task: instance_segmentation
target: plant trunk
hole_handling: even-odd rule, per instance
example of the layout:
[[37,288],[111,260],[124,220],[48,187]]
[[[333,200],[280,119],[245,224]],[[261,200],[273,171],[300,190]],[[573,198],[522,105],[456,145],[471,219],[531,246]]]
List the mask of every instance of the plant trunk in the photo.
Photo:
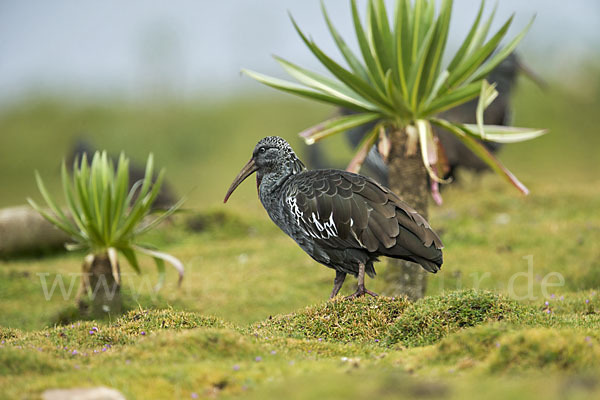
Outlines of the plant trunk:
[[[102,253],[87,257],[83,265],[82,287],[81,294],[78,300],[79,311],[82,315],[96,317],[102,317],[108,314],[120,314],[122,310],[122,300],[120,290],[120,285],[115,279],[109,259],[108,254]],[[117,272],[121,269],[117,267]],[[120,281],[120,271],[118,274]]]
[[[409,142],[409,137],[405,129],[397,129],[390,132],[391,146],[388,162],[389,172],[389,187],[404,201],[419,212],[424,218],[428,219],[428,200],[429,196],[427,172],[423,163],[418,142],[413,147]],[[385,295],[396,296],[403,295],[412,300],[422,298],[425,294],[427,283],[427,272],[418,264],[402,260],[390,260],[391,267],[386,270],[384,277],[386,284],[384,291]]]

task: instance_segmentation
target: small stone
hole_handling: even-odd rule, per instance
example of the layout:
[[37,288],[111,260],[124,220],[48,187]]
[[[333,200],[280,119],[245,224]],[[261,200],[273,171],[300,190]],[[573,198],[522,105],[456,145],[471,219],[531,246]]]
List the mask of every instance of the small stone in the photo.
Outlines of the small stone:
[[495,223],[499,225],[505,225],[509,223],[511,219],[509,214],[504,213],[500,213],[499,215],[498,213],[495,219]]
[[95,400],[99,399],[108,400],[125,400],[125,397],[118,391],[114,389],[106,387],[96,387],[94,388],[81,388],[59,389],[50,389],[42,393],[41,398],[44,400]]

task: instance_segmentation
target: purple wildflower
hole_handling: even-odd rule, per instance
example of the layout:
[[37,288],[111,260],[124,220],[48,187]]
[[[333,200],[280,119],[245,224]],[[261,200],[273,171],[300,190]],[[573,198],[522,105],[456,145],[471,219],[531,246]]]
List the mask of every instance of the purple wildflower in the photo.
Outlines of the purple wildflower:
[[97,332],[98,330],[99,329],[95,326],[91,329]]
[[126,364],[130,364],[131,362],[132,361],[128,359],[124,362],[126,362]]
[[496,342],[495,345],[498,349],[501,345],[499,342]]
[[550,297],[551,297],[553,300],[556,296],[553,292]]
[[549,305],[549,302],[547,301],[546,300],[544,304],[547,306]]
[[257,356],[256,358],[255,356],[255,361],[258,362],[262,361],[262,357],[261,356]]
[[145,336],[146,334],[145,330],[144,332],[143,330],[141,333],[142,336]]
[[94,330],[90,330],[89,333],[90,335],[94,335],[95,333],[95,331]]
[[71,354],[74,355],[78,354],[78,351],[74,349],[75,350],[72,350]]
[[591,337],[590,336],[586,336],[585,339],[585,341],[589,343],[590,341],[591,343]]
[[550,308],[549,310],[548,308],[545,312],[548,314],[552,313],[551,312]]
[[562,302],[564,300],[564,296],[561,296],[560,299]]
[[585,302],[587,304],[589,304],[589,299],[586,299]]
[[80,366],[78,365],[74,365],[75,370],[76,369],[80,369]]
[[318,338],[318,340],[320,343],[323,339],[322,338]]
[[239,371],[240,370],[240,366],[237,364],[236,363],[233,367],[234,372],[235,371]]
[[198,394],[196,392],[192,392],[191,394],[191,398],[196,399],[198,398]]
[[270,353],[271,355],[275,355],[277,352],[274,350],[273,349]]
[[375,339],[375,342],[378,343],[379,341],[379,339]]

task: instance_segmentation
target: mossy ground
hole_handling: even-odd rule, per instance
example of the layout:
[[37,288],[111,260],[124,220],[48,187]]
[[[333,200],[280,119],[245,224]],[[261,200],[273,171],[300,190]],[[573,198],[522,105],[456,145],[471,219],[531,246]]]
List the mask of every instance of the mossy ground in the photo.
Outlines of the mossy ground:
[[[124,293],[129,312],[122,316],[107,315],[104,320],[64,323],[72,314],[83,254],[59,252],[0,261],[0,398],[34,397],[47,388],[103,385],[117,388],[129,398],[249,397],[254,398],[472,398],[507,399],[534,398],[594,398],[600,396],[600,299],[596,293],[600,286],[600,187],[597,175],[598,101],[583,100],[557,88],[543,94],[525,85],[517,98],[517,124],[550,128],[552,134],[530,143],[506,147],[501,158],[532,190],[526,199],[497,177],[460,175],[460,182],[444,191],[444,207],[432,208],[430,221],[445,241],[445,263],[441,272],[429,279],[428,298],[415,303],[389,298],[326,301],[335,276],[331,270],[318,266],[268,220],[257,199],[253,182],[242,184],[225,208],[221,203],[224,192],[260,137],[275,133],[290,139],[300,154],[304,153],[294,133],[329,115],[331,110],[302,102],[256,99],[210,104],[91,105],[48,101],[26,103],[0,112],[1,186],[8,189],[0,199],[0,206],[20,204],[26,196],[38,197],[32,170],[39,169],[53,192],[59,194],[58,165],[72,139],[84,130],[96,145],[116,153],[122,149],[141,160],[152,150],[177,190],[188,197],[187,209],[146,239],[183,260],[187,274],[179,289],[175,271],[168,271],[166,284],[158,294],[152,289],[158,279],[151,260],[139,259],[146,274],[138,276],[123,266]],[[377,264],[378,278],[366,282],[370,290],[380,291],[387,264]],[[341,166],[348,153],[340,137],[332,154]],[[341,294],[351,294],[355,281],[349,278]]]

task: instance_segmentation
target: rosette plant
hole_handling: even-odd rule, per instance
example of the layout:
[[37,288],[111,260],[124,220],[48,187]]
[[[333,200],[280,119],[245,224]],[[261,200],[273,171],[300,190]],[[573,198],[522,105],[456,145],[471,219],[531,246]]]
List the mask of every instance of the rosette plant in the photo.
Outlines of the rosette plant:
[[[494,16],[494,12],[483,22],[482,17],[485,5],[482,1],[473,25],[456,53],[445,62],[444,52],[448,36],[453,0],[442,0],[436,13],[436,0],[396,0],[393,16],[390,20],[384,0],[367,0],[366,21],[362,22],[355,0],[351,0],[350,4],[359,53],[353,51],[333,25],[323,4],[322,11],[332,37],[346,65],[341,64],[325,52],[301,30],[292,17],[292,22],[301,39],[330,74],[325,75],[308,70],[279,57],[274,57],[297,83],[271,77],[244,69],[246,74],[264,84],[286,92],[348,109],[354,113],[326,120],[300,134],[308,144],[361,125],[374,123],[374,127],[364,138],[347,169],[357,172],[372,146],[376,145],[389,167],[390,188],[426,217],[430,182],[445,183],[443,176],[447,167],[443,150],[431,126],[436,125],[448,130],[499,174],[526,195],[527,189],[511,172],[482,145],[481,140],[510,143],[532,139],[543,134],[544,130],[487,125],[483,124],[483,112],[497,95],[496,89],[485,80],[486,75],[514,50],[534,20],[503,47],[498,47],[512,23],[512,16],[488,39],[488,35]],[[425,275],[409,263],[398,270],[401,278],[393,292],[405,294],[413,298],[423,297],[425,287]],[[440,119],[438,113],[479,97],[476,124],[463,124]]]
[[62,184],[67,206],[64,213],[47,190],[38,172],[35,172],[37,185],[48,208],[42,207],[30,198],[28,203],[51,223],[68,234],[74,242],[66,245],[68,250],[83,250],[87,253],[82,266],[82,280],[78,296],[78,303],[81,311],[94,315],[110,312],[118,313],[122,307],[120,294],[121,278],[119,255],[123,256],[137,273],[142,273],[136,254],[144,254],[154,259],[159,275],[156,291],[163,285],[165,277],[165,261],[177,269],[180,283],[184,273],[183,263],[173,256],[156,250],[150,246],[139,242],[140,236],[154,228],[181,205],[182,200],[162,214],[150,220],[151,207],[158,194],[164,178],[164,168],[153,181],[153,155],[149,154],[143,180],[137,181],[129,188],[129,161],[122,152],[116,168],[105,152],[96,152],[89,164],[86,154],[74,161],[71,178],[63,161],[61,170]]

